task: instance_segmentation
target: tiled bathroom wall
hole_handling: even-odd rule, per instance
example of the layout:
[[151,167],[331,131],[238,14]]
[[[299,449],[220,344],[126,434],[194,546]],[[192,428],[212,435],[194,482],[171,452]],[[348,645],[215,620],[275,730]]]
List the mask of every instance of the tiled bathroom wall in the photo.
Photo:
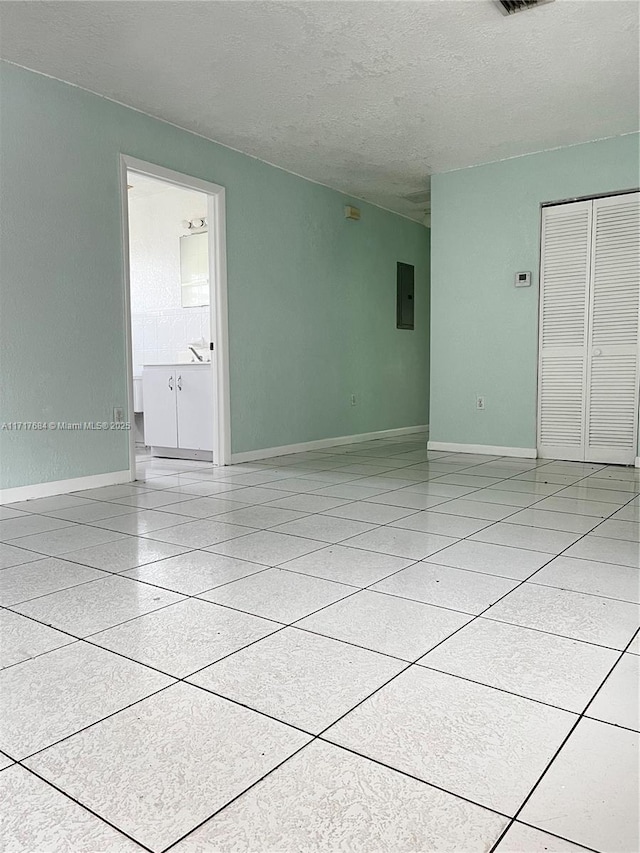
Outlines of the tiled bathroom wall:
[[129,211],[130,270],[134,376],[140,375],[144,364],[173,363],[193,360],[187,345],[200,341],[208,342],[210,338],[210,307],[204,306],[183,308],[181,304],[180,259],[180,237],[189,233],[183,224],[185,220],[206,217],[207,201],[205,194],[187,190],[130,173]]
[[187,345],[201,340],[208,343],[209,339],[209,306],[191,308],[171,308],[137,313],[132,315],[132,326],[134,375],[141,374],[143,364],[157,364],[190,361],[192,357]]

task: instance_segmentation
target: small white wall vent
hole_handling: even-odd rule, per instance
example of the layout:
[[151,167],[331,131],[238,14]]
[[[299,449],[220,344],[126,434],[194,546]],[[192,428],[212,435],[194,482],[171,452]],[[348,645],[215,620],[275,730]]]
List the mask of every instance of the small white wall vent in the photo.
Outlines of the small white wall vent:
[[504,15],[509,15],[552,2],[555,0],[496,0],[496,4]]

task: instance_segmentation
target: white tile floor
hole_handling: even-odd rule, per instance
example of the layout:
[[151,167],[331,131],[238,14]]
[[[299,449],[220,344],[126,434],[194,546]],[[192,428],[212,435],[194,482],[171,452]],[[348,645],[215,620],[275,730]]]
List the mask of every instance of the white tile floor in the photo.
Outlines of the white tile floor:
[[640,471],[610,466],[426,452],[422,435],[410,435],[219,469],[186,461],[148,460],[140,464],[139,482],[0,507],[0,785],[2,850],[8,853],[126,853],[173,850],[177,853],[380,853],[593,851],[623,853],[638,852],[638,686],[640,603]]

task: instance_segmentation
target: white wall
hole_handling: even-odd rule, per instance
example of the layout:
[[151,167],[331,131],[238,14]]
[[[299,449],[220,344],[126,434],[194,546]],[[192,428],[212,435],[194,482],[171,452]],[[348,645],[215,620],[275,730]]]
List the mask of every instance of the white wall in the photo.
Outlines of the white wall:
[[182,221],[207,216],[207,195],[186,190],[130,173],[128,182],[133,187],[129,191],[129,226],[132,326],[134,376],[141,373],[143,364],[165,363],[189,359],[187,344],[200,339],[209,340],[209,307],[182,308],[180,289],[180,237],[189,233],[182,225]]

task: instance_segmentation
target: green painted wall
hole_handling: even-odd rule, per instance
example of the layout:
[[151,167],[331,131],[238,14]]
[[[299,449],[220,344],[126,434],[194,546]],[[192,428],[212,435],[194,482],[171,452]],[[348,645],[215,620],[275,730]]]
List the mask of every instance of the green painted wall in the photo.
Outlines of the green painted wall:
[[[126,406],[122,247],[118,154],[122,153],[226,186],[229,299],[232,447],[235,452],[428,423],[429,232],[416,223],[361,202],[361,222],[345,221],[342,206],[352,199],[86,92],[3,63],[0,75],[0,320],[2,372],[1,421],[110,421],[113,406]],[[10,487],[127,469],[128,437],[120,432],[0,432],[1,486]],[[395,329],[395,272],[398,259],[416,265],[416,331]],[[350,406],[350,394],[357,394],[357,406]]]
[[[432,180],[431,353],[430,438],[435,441],[531,448],[536,447],[536,414],[540,203],[639,187],[639,135],[633,134],[433,176]],[[531,270],[533,286],[517,289],[512,285],[515,271]],[[475,410],[478,395],[485,395],[485,411]]]

